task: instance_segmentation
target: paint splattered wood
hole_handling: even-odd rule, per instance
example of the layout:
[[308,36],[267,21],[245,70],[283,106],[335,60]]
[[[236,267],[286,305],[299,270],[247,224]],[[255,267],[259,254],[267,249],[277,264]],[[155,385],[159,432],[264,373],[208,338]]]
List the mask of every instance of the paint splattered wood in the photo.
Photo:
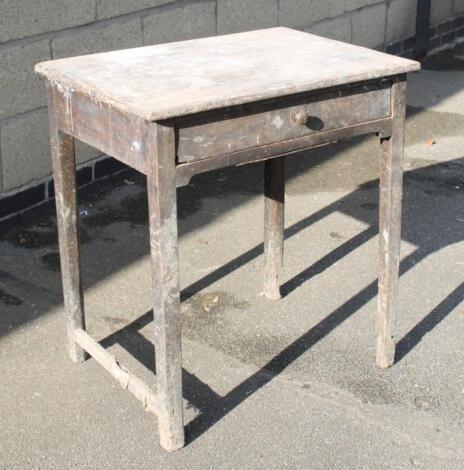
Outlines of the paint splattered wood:
[[395,333],[398,298],[399,264],[401,235],[402,182],[403,178],[403,161],[404,131],[406,96],[406,80],[394,83],[392,87],[392,108],[393,126],[391,136],[381,140],[380,177],[379,254],[379,272],[378,315],[377,364],[384,369],[394,364],[395,352]]
[[[325,93],[312,92],[261,102],[257,105],[243,105],[225,113],[215,111],[186,117],[176,120],[178,139],[177,157],[179,162],[188,162],[239,151],[245,149],[294,139],[321,131],[325,132],[335,129],[351,126],[355,124],[377,120],[390,116],[390,83],[369,83],[358,86],[342,86]],[[304,122],[300,120],[305,117]]]
[[48,100],[50,110],[50,135],[56,206],[61,270],[68,339],[68,351],[72,362],[84,362],[86,355],[84,349],[76,343],[73,335],[74,329],[85,329],[85,318],[83,292],[81,280],[79,247],[78,214],[76,183],[74,139],[60,130],[58,126],[54,110],[55,102],[53,93],[49,93]]
[[268,160],[264,164],[265,174],[264,178],[265,182],[264,189],[265,199],[264,203],[265,207],[264,222],[264,254],[265,258],[264,293],[267,298],[277,300],[281,298],[279,283],[279,272],[283,264],[284,234],[284,209],[285,187],[285,157],[276,159]]
[[152,263],[154,335],[157,383],[156,394],[159,408],[158,423],[161,444],[166,450],[171,451],[181,448],[184,443],[182,383],[181,332],[180,301],[178,265],[178,248],[175,155],[175,136],[173,127],[149,123],[145,128],[144,147],[148,164],[147,181],[149,212],[150,246]]
[[120,110],[135,114],[147,120],[159,120],[281,96],[410,72],[420,67],[416,62],[360,47],[285,28],[273,28],[263,30],[104,53],[44,62],[36,66],[36,71],[70,93],[74,91],[89,94],[97,101],[109,104]]

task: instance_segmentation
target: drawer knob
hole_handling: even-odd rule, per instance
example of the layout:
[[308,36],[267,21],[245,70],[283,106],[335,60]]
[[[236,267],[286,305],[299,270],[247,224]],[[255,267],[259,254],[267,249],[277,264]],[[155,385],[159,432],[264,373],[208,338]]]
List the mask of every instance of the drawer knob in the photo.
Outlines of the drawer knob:
[[305,125],[308,121],[308,117],[309,119],[308,113],[304,110],[300,110],[295,113],[294,118],[295,122],[300,125]]

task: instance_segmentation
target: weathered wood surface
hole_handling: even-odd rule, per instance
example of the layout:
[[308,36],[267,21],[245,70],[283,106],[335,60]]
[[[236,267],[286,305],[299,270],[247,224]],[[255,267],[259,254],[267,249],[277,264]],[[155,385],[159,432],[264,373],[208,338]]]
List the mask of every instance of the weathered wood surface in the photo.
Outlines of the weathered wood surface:
[[[349,126],[350,123],[366,122],[378,117],[387,116],[390,112],[389,81],[375,84],[369,82],[359,85],[342,87],[339,91],[319,92],[276,99],[183,118],[175,121],[175,126],[181,126],[177,131],[177,147],[178,161],[201,159],[261,146],[307,135],[326,132],[330,129]],[[97,103],[87,95],[79,92],[63,95],[56,86],[47,80],[48,91],[54,102],[54,112],[58,127],[67,133],[115,158],[145,174],[147,170],[143,145],[143,131],[146,122],[138,117],[118,110],[110,105]],[[304,110],[307,114],[309,121],[305,124],[297,124],[296,117],[298,112]],[[301,106],[292,106],[297,101]]]
[[106,370],[116,379],[123,389],[127,389],[141,402],[144,409],[158,416],[159,411],[155,394],[148,385],[139,378],[134,375],[117,361],[115,357],[107,351],[95,340],[83,330],[78,328],[73,333],[73,337],[77,344],[86,351]]
[[261,146],[216,157],[178,165],[176,169],[177,186],[183,186],[187,184],[194,175],[204,172],[224,167],[241,165],[297,152],[306,149],[324,145],[351,138],[356,136],[374,133],[378,133],[382,135],[391,135],[392,123],[391,117],[357,125],[351,126],[324,132],[319,132],[302,137],[272,144]]
[[244,106],[232,109],[227,112],[214,112],[186,117],[176,121],[177,133],[177,154],[179,162],[187,162],[234,152],[241,150],[296,138],[316,132],[327,131],[387,117],[390,115],[390,83],[369,83],[353,87],[343,87],[330,93],[306,94],[283,98],[266,103]]
[[85,329],[85,318],[83,294],[80,269],[78,222],[78,209],[76,189],[76,172],[74,142],[73,137],[64,133],[59,129],[54,108],[54,94],[48,94],[50,113],[50,134],[52,161],[54,180],[60,257],[64,304],[67,323],[68,343],[68,349],[70,357],[74,362],[83,362],[86,356],[84,350],[74,341],[73,332],[76,328]]
[[395,353],[395,332],[398,298],[399,265],[401,234],[401,217],[402,195],[403,161],[406,81],[394,82],[392,89],[392,111],[393,125],[391,137],[381,138],[380,178],[380,192],[379,249],[378,315],[377,364],[383,368],[389,367],[394,363]]
[[281,27],[229,35],[111,52],[44,62],[37,65],[36,71],[58,85],[62,93],[68,95],[78,92],[86,93],[97,103],[110,104],[121,111],[133,113],[147,120],[161,120],[271,98],[404,73],[419,69],[419,63],[360,47]]
[[176,192],[175,147],[175,136],[173,127],[149,123],[146,127],[144,138],[147,166],[147,181],[149,212],[150,244],[152,264],[154,332],[157,384],[156,394],[159,408],[158,423],[161,445],[170,452],[184,446],[182,382],[181,336],[180,299],[178,264],[177,205]]
[[266,161],[264,166],[265,176],[264,193],[265,197],[264,206],[264,255],[265,259],[264,288],[264,295],[270,299],[277,300],[281,298],[279,283],[279,273],[283,263],[284,239],[284,213],[285,191],[285,157],[280,157],[275,159]]
[[56,120],[60,129],[78,139],[108,155],[112,156],[141,172],[145,173],[145,155],[142,147],[143,139],[143,129],[144,121],[140,118],[129,113],[125,113],[106,103],[98,103],[87,94],[80,92],[68,92],[47,80],[47,87],[54,100]]

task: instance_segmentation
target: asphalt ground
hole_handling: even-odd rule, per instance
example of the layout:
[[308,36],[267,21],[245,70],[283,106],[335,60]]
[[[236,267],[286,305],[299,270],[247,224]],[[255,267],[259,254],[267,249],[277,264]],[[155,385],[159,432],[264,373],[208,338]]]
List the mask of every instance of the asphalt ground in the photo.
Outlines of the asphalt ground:
[[[262,297],[263,164],[226,169],[194,177],[189,186],[179,189],[179,240],[182,299],[184,386],[187,446],[171,455],[159,448],[156,419],[142,410],[141,405],[91,359],[77,366],[67,358],[54,208],[40,208],[0,227],[0,469],[120,468],[191,469],[284,468],[339,469],[455,469],[464,467],[464,90],[464,62],[460,46],[428,59],[421,73],[410,75],[406,132],[404,200],[397,363],[386,371],[375,366],[375,343],[378,200],[378,142],[373,136],[287,157],[285,262],[281,302]],[[82,255],[88,330],[126,366],[147,381],[152,383],[154,358],[150,312],[150,270],[145,179],[128,170],[81,192],[80,199]]]

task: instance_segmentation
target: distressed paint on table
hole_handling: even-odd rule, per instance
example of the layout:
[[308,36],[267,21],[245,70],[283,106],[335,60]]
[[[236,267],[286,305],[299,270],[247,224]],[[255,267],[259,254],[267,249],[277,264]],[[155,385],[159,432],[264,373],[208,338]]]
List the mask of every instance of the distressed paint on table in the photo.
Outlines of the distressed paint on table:
[[379,209],[379,274],[378,311],[377,328],[378,332],[377,351],[377,364],[384,369],[394,364],[395,352],[395,336],[398,296],[398,291],[401,230],[401,219],[404,141],[404,130],[406,99],[406,81],[394,83],[392,87],[392,102],[393,128],[390,137],[381,138]]
[[178,130],[178,144],[177,153],[179,162],[188,162],[234,152],[249,148],[297,138],[320,131],[327,131],[384,118],[390,116],[390,83],[370,82],[358,87],[339,87],[327,93],[312,92],[261,102],[260,106],[252,105],[243,105],[227,112],[215,111],[176,119]]
[[281,27],[236,34],[158,45],[43,62],[36,66],[36,71],[58,85],[68,93],[81,92],[91,95],[95,101],[109,104],[122,111],[132,113],[147,120],[160,120],[272,98],[410,72],[420,68],[417,62],[286,28]]
[[264,293],[267,298],[277,300],[281,298],[279,282],[279,273],[283,264],[284,238],[284,213],[285,191],[285,158],[268,159],[265,163],[264,192],[265,199],[264,204],[264,255],[265,259],[264,278]]
[[[380,199],[380,249],[377,362],[383,368],[394,362],[401,216],[401,198],[406,72],[420,68],[417,63],[358,47],[282,28],[273,29],[55,61],[39,64],[35,69],[48,79],[51,140],[55,183],[62,272],[70,357],[77,362],[82,361],[87,351],[125,388],[141,400],[145,408],[157,415],[161,446],[170,451],[184,446],[180,311],[177,242],[176,185],[185,184],[192,175],[218,168],[265,160],[264,294],[269,298],[280,299],[278,278],[283,258],[284,221],[284,155],[359,135],[377,133],[381,144]],[[157,381],[156,392],[128,371],[85,332],[85,321],[79,262],[78,221],[75,178],[74,137],[94,146],[147,175],[151,256],[153,276],[153,299]],[[206,146],[196,146],[195,137],[206,138]]]

